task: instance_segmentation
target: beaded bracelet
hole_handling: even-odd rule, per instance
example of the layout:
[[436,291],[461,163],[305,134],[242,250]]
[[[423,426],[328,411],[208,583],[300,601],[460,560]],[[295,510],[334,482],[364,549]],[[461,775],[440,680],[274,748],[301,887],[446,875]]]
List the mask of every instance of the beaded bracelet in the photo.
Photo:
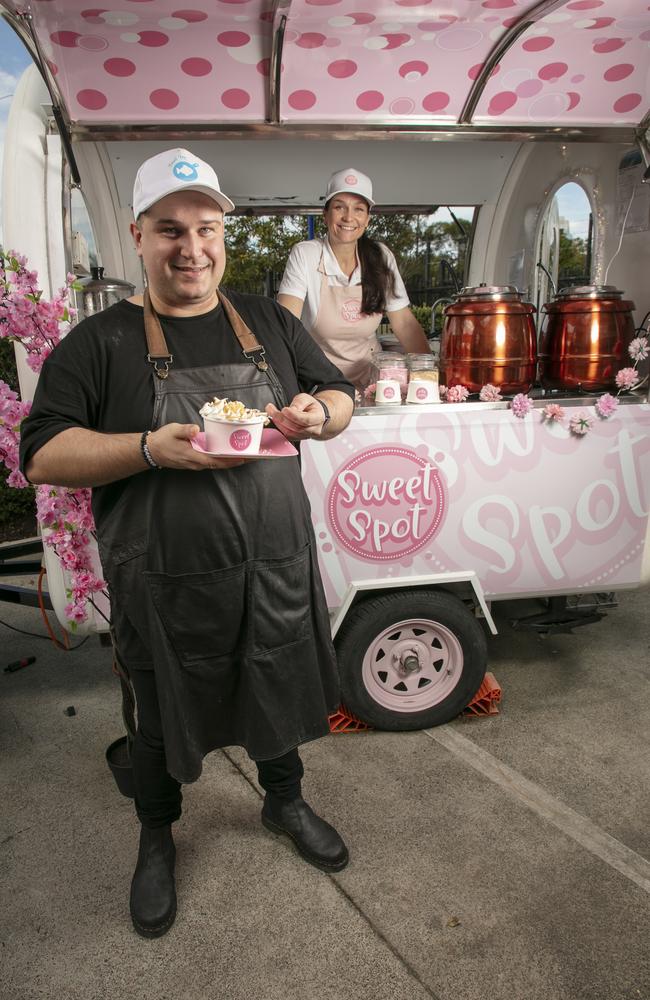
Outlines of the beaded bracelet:
[[147,444],[147,437],[150,432],[149,430],[145,430],[142,434],[140,441],[140,446],[143,457],[149,466],[154,469],[160,469],[161,467],[154,461]]

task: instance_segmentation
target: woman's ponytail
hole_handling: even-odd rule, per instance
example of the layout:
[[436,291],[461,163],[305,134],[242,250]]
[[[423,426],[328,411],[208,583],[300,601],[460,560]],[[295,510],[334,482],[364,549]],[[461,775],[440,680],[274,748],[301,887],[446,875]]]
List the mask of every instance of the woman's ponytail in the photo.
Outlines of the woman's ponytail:
[[386,260],[382,247],[378,242],[364,234],[358,240],[357,249],[361,272],[362,286],[362,294],[361,313],[366,315],[385,312],[388,297],[395,294],[395,277]]

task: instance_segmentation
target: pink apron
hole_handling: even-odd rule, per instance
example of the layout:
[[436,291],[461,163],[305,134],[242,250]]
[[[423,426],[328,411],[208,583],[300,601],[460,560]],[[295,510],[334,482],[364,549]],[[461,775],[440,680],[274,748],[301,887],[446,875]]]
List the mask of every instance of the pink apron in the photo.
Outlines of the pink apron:
[[309,333],[327,356],[361,392],[373,379],[373,358],[379,349],[379,343],[375,333],[382,317],[381,313],[366,315],[361,314],[362,284],[346,286],[329,285],[322,254],[318,268],[321,277],[320,303],[314,324]]

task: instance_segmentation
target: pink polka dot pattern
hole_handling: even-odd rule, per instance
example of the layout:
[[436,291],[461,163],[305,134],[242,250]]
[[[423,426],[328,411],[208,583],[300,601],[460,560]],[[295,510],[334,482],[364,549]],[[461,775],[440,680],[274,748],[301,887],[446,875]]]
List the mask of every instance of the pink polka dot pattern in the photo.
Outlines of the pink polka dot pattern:
[[177,10],[172,12],[172,17],[184,20],[189,23],[197,23],[205,20],[209,17],[205,11],[191,10]]
[[104,22],[102,14],[106,13],[106,9],[88,9],[81,12],[81,16],[90,23],[103,24]]
[[381,107],[384,101],[384,96],[381,92],[373,90],[369,90],[359,94],[356,100],[357,107],[363,111],[374,111]]
[[120,58],[111,58],[104,61],[103,65],[106,72],[112,76],[121,77],[127,77],[132,75],[136,72],[136,67],[135,63],[128,59]]
[[81,107],[91,111],[95,111],[103,109],[107,103],[107,98],[105,94],[95,89],[83,89],[78,92],[76,96],[77,101]]
[[399,69],[400,76],[406,79],[416,79],[424,75],[429,71],[429,67],[428,63],[420,61],[413,61],[402,64]]
[[[57,45],[71,48],[76,46],[78,40],[81,36],[77,33],[70,31],[57,31],[50,35],[51,40]],[[87,93],[84,90],[83,93]]]
[[621,48],[626,44],[624,39],[617,38],[611,38],[594,42],[592,50],[596,53],[606,54],[617,50]]
[[169,41],[169,36],[161,32],[155,31],[143,31],[138,33],[139,35],[139,44],[148,47],[160,47],[166,45]]
[[546,36],[539,36],[528,39],[523,42],[522,48],[528,52],[533,52],[542,51],[550,47],[554,44],[554,39]]
[[316,103],[316,96],[312,91],[301,89],[303,90],[296,90],[289,94],[288,99],[288,103],[290,107],[298,111],[311,109]]
[[[170,120],[191,124],[264,122],[267,112],[273,18],[271,0],[124,0],[111,8],[40,1],[35,4],[35,26],[47,62],[57,66],[57,81],[73,123],[144,123]],[[538,0],[471,0],[443,5],[435,0],[292,0],[283,53],[280,114],[288,122],[390,122],[416,115],[422,120],[453,127],[475,80],[498,39],[525,14],[539,9]],[[637,125],[650,105],[650,85],[647,72],[650,35],[650,0],[566,0],[535,17],[502,57],[483,90],[472,120],[477,124],[520,125]],[[8,9],[18,8],[20,0],[7,0]]]
[[538,75],[541,80],[544,80],[554,82],[564,75],[567,71],[568,67],[566,63],[552,63],[544,66],[538,71]]
[[626,78],[634,72],[634,67],[630,64],[618,64],[607,69],[604,74],[604,79],[609,82],[617,82]]
[[641,95],[637,93],[627,93],[614,102],[613,109],[616,113],[625,113],[636,109],[641,103],[643,99]]
[[250,36],[244,32],[238,31],[227,31],[217,35],[217,41],[222,45],[228,47],[240,47],[246,45],[250,40]]
[[194,57],[186,59],[181,62],[181,69],[183,73],[193,77],[200,77],[208,75],[212,69],[212,64],[208,59]]
[[513,106],[517,101],[517,94],[511,91],[502,91],[495,94],[492,98],[489,106],[488,113],[493,116],[497,116],[502,114]]
[[171,110],[177,107],[179,103],[179,96],[172,90],[164,88],[160,88],[151,92],[149,96],[150,101],[153,106],[161,110]]
[[225,90],[221,96],[221,101],[224,107],[235,110],[239,110],[247,106],[250,101],[250,96],[248,92],[242,89],[236,88]]
[[425,111],[435,113],[444,110],[448,105],[450,101],[450,95],[445,92],[439,91],[427,94],[423,99],[422,104]]
[[301,47],[311,49],[321,47],[326,41],[326,36],[320,33],[312,32],[306,32],[298,37],[296,44]]
[[357,63],[351,60],[336,60],[329,64],[327,69],[330,76],[339,79],[345,79],[355,74],[358,68]]

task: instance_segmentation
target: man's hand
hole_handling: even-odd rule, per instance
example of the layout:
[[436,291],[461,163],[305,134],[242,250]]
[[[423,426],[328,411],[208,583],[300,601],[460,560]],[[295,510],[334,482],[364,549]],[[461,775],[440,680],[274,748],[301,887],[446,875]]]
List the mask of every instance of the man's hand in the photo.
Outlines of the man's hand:
[[264,408],[278,430],[288,438],[298,440],[318,437],[325,422],[325,413],[322,406],[315,397],[306,393],[300,393],[294,397],[289,406],[285,406],[280,410],[271,402]]
[[197,424],[183,424],[172,422],[148,434],[147,443],[149,451],[156,464],[164,468],[171,468],[191,470],[220,469],[241,465],[247,461],[246,457],[225,458],[212,456],[195,451],[190,442],[201,431]]

